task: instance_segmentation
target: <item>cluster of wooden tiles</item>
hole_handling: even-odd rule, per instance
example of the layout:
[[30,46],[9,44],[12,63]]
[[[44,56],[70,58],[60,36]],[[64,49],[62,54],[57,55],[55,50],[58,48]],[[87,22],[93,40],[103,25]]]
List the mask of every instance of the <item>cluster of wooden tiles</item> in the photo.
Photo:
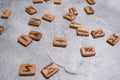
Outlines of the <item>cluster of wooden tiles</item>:
[[[79,36],[83,36],[87,37],[91,32],[92,37],[95,38],[103,37],[105,36],[105,32],[101,29],[97,29],[93,30],[90,32],[91,31],[87,28],[84,28],[82,27],[83,23],[78,21],[74,21],[76,17],[78,14],[78,10],[74,7],[70,7],[68,10],[68,12],[64,13],[63,17],[68,20],[71,21],[69,25],[71,29],[72,28],[76,29],[76,34]],[[24,34],[23,34],[19,37],[18,38],[18,42],[22,44],[24,46],[28,46],[31,42],[32,44],[32,40],[39,41],[40,41],[41,37],[42,37],[42,33],[38,31],[32,30],[31,30],[28,35]],[[30,76],[35,75],[36,71],[36,65],[34,64],[22,64],[20,67],[19,71],[19,75],[22,76]],[[59,69],[58,65],[53,62],[50,63],[42,69],[41,68],[41,72],[45,78],[48,78],[55,74],[55,73],[59,71]],[[81,55],[84,57],[86,57],[95,56],[96,52],[95,48],[92,46],[84,46],[80,48]],[[58,47],[66,47],[68,44],[68,40],[66,38],[60,37],[55,37],[53,41],[53,46]],[[95,0],[85,0],[90,4],[89,6],[85,6],[84,8],[85,12],[89,15],[94,14],[94,9],[90,6],[96,3]],[[111,34],[109,38],[108,38],[106,42],[107,42],[111,45],[113,46],[120,40],[119,36],[118,36],[115,34]],[[36,18],[30,18],[29,22],[28,20],[28,25],[39,27],[42,21],[40,19]],[[53,14],[49,13],[44,13],[42,17],[42,19],[46,21],[51,22],[55,19],[55,16]],[[36,8],[32,6],[28,6],[25,10],[29,15],[33,15],[37,13],[37,9]],[[11,10],[10,9],[6,9],[5,11],[4,9],[1,15],[1,18],[6,19],[8,19],[9,18],[11,14]],[[51,0],[33,0],[34,5],[35,4],[39,3],[43,3],[44,1],[46,2]],[[54,4],[61,4],[61,1],[63,0],[54,0]],[[2,26],[0,26],[0,33],[1,35],[4,30],[4,27]]]
[[[19,74],[21,76],[31,76],[35,75],[36,71],[36,65],[34,64],[22,64],[20,65]],[[59,71],[59,68],[57,64],[53,62],[50,63],[44,67],[42,68],[40,72],[42,73],[45,78],[48,78],[55,74],[55,73]]]

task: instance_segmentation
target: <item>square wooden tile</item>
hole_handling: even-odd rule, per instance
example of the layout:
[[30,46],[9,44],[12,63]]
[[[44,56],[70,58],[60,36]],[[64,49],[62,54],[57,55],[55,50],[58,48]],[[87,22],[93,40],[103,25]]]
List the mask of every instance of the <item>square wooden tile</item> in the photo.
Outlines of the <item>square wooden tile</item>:
[[61,0],[54,0],[54,3],[57,4],[61,4]]
[[96,53],[96,52],[93,46],[86,46],[82,47],[80,51],[81,51],[81,55],[84,57],[94,56]]
[[21,35],[18,39],[18,42],[22,44],[23,46],[27,47],[32,41],[32,40],[29,36],[25,35]]
[[21,66],[20,64],[19,75],[22,76],[30,76],[35,75],[36,69],[36,65],[34,64],[22,64]]
[[87,14],[89,15],[94,14],[94,11],[92,7],[88,6],[87,5],[84,9]]
[[119,36],[115,35],[117,34],[112,34],[107,40],[108,43],[113,46],[120,40]]
[[32,18],[31,18],[28,23],[29,25],[38,27],[39,25],[40,27],[41,21],[40,19]]
[[51,63],[44,67],[41,71],[45,78],[48,78],[55,74],[57,71],[58,73],[59,67],[53,62],[51,62]]
[[4,30],[4,27],[2,26],[0,26],[0,33],[1,35]]
[[33,6],[32,6],[30,6],[25,9],[25,10],[28,14],[32,15],[38,12],[37,11]]
[[92,5],[96,3],[95,0],[85,0],[91,5]]
[[73,14],[68,12],[66,12],[63,17],[68,20],[71,21],[72,21],[77,17]]
[[85,28],[77,28],[76,32],[78,36],[89,36],[89,29]]
[[75,7],[71,7],[70,9],[69,7],[69,13],[76,15],[78,15],[78,11]]
[[33,0],[33,2],[34,4],[39,3],[43,3],[43,0]]
[[101,29],[95,29],[97,30],[93,30],[92,29],[91,34],[93,37],[94,38],[104,37],[105,34],[103,30]]
[[71,28],[78,29],[76,28],[81,28],[82,27],[82,23],[77,21],[71,21],[70,26],[69,24],[70,28]]
[[60,38],[56,37],[55,39],[54,37],[53,44],[54,46],[61,47],[66,47],[67,45],[67,39],[63,38]]
[[42,19],[46,20],[47,21],[52,22],[55,18],[55,16],[49,13],[45,13],[42,17]]
[[3,11],[1,15],[1,18],[5,18],[5,19],[9,18],[9,17],[11,14],[11,10],[9,9],[7,9]]
[[34,40],[39,41],[41,39],[42,35],[42,33],[37,31],[32,30],[32,31],[29,32],[29,37]]

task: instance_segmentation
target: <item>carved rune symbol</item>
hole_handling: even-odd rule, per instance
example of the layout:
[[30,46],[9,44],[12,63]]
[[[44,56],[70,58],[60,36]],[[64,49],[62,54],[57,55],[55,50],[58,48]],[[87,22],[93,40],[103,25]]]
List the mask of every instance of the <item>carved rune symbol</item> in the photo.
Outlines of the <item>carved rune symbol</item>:
[[101,31],[95,31],[94,33],[95,35],[104,33]]
[[93,48],[84,48],[85,50],[85,52],[93,52]]
[[6,15],[8,11],[9,10],[7,10],[2,13],[5,15]]
[[114,35],[113,36],[113,37],[109,39],[113,42],[115,42],[117,40],[118,36]]
[[90,0],[92,2],[95,0]]
[[51,16],[45,15],[46,18],[51,18]]
[[57,68],[53,68],[52,65],[52,63],[50,66],[45,69],[48,71],[47,74],[48,75],[55,71],[56,69]]
[[66,42],[63,40],[55,40],[61,42]]
[[22,70],[25,72],[30,72],[30,67],[33,67],[30,65],[29,65],[25,66],[25,68],[27,70]]
[[24,37],[26,36],[21,36],[21,37],[25,42],[29,41]]

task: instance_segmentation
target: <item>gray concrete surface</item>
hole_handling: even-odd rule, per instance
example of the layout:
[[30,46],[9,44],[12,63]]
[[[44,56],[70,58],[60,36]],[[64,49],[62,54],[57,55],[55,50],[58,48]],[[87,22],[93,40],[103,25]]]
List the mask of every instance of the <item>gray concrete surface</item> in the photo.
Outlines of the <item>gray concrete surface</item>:
[[[10,8],[12,11],[12,13],[9,19],[0,19],[0,25],[4,26],[5,30],[1,36],[0,34],[0,80],[46,80],[42,75],[40,72],[41,69],[50,62],[52,61],[56,62],[59,66],[60,67],[60,71],[56,74],[47,80],[120,80],[120,51],[119,53],[120,46],[120,42],[119,42],[113,47],[106,43],[106,40],[110,34],[114,33],[120,36],[120,25],[119,21],[120,15],[120,1],[118,0],[96,0],[96,4],[91,6],[95,9],[95,14],[93,15],[88,16],[83,10],[84,6],[88,5],[85,0],[62,0],[62,4],[61,5],[57,5],[53,4],[53,0],[50,1],[42,4],[34,4],[33,5],[32,0],[0,0],[0,15],[2,12],[2,10]],[[79,14],[76,18],[77,21],[79,21],[83,22],[83,27],[89,28],[91,30],[98,28],[100,28],[104,30],[106,34],[104,38],[93,39],[90,34],[90,36],[88,37],[84,37],[76,36],[76,30],[74,29],[69,28],[69,24],[70,22],[64,19],[63,18],[63,14],[67,11],[69,7],[75,6],[79,10]],[[34,41],[27,47],[22,46],[22,45],[17,42],[17,38],[22,34],[27,34],[32,30],[36,30],[42,32],[43,34],[42,40],[38,42]],[[21,64],[25,64],[26,63],[32,63],[36,64],[37,68],[35,76],[25,76],[23,77],[18,75],[20,63]],[[84,45],[92,45],[95,47],[96,51],[96,55],[93,57],[86,58],[82,57],[80,53],[80,48]],[[65,48],[53,47],[53,38],[56,37],[66,37],[68,40],[68,46]],[[42,20],[42,24],[38,27],[28,26],[28,20],[32,17],[38,18]],[[42,16],[46,11],[55,15],[55,19],[52,23],[48,22],[41,19]],[[30,5],[34,6],[38,11],[38,13],[31,16],[25,12],[25,8]]]

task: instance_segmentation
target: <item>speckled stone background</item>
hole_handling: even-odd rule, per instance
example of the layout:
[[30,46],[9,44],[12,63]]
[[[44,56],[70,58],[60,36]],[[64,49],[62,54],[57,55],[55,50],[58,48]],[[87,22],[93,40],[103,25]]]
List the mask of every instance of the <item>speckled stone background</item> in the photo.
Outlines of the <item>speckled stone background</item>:
[[[40,71],[43,67],[52,61],[56,62],[59,66],[60,68],[59,72],[47,80],[120,80],[120,42],[118,42],[115,46],[111,46],[107,43],[106,42],[107,38],[113,33],[118,34],[116,35],[120,36],[120,21],[119,23],[120,15],[120,1],[118,0],[96,0],[96,4],[91,6],[95,9],[95,13],[96,14],[87,16],[83,9],[84,7],[85,6],[90,5],[84,0],[62,0],[62,4],[61,5],[57,5],[53,3],[53,0],[39,4],[34,4],[33,5],[32,0],[0,0],[0,15],[4,9],[6,9],[10,8],[12,11],[12,13],[9,19],[0,19],[0,25],[4,26],[5,30],[1,36],[0,34],[0,80],[46,80],[42,75]],[[78,9],[79,14],[76,18],[76,20],[81,22],[83,23],[83,27],[89,28],[91,30],[95,29],[100,28],[104,30],[106,35],[102,38],[93,39],[91,36],[87,37],[81,37],[76,35],[76,30],[74,29],[69,28],[69,24],[70,22],[65,19],[63,19],[63,14],[68,11],[68,8],[73,6]],[[27,34],[32,30],[36,30],[42,32],[43,34],[42,40],[38,42],[34,41],[27,47],[22,46],[22,45],[17,42],[17,38],[22,34]],[[19,68],[20,64],[25,64],[28,63],[33,63],[37,65],[36,74],[33,76],[19,76]],[[80,52],[80,48],[85,45],[91,45],[95,47],[96,51],[96,55],[93,57],[85,58],[81,56]],[[67,48],[53,47],[53,41],[54,37],[64,37],[68,39],[68,44]],[[41,18],[42,16],[46,11],[55,15],[55,19],[52,23],[42,20]],[[41,19],[42,23],[39,27],[29,26],[28,23],[29,19],[33,17]],[[28,14],[25,12],[25,8],[30,5],[35,7],[36,8],[38,12],[32,16]]]

